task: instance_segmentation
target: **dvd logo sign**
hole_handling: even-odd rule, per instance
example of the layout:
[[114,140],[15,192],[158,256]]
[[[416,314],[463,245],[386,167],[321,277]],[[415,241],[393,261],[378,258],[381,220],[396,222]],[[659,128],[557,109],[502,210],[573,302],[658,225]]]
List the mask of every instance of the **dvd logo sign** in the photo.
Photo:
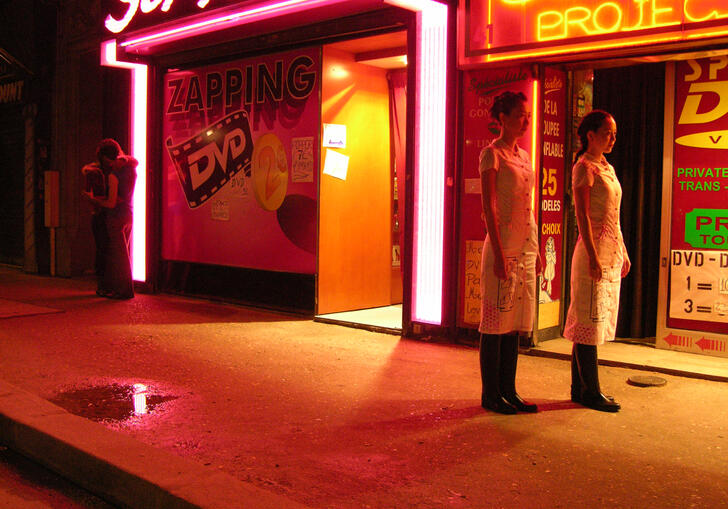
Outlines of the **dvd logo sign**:
[[[724,118],[728,113],[728,80],[718,80],[719,71],[728,68],[728,56],[723,56],[708,59],[703,62],[691,60],[686,61],[692,70],[684,76],[685,83],[691,82],[677,123],[681,125],[700,124],[709,124]],[[714,130],[684,135],[676,139],[675,143],[685,146],[699,148],[728,149],[728,130]],[[707,81],[699,81],[704,75],[707,66]]]
[[[225,134],[223,141],[223,150],[221,151],[214,139],[204,147],[189,155],[188,160],[192,189],[196,190],[208,180],[214,171],[217,163],[224,168],[226,164],[229,156],[236,160],[244,150],[246,145],[245,136],[242,130],[238,128]],[[200,172],[200,164],[201,160],[206,162],[204,169]]]
[[[710,59],[708,66],[708,81],[697,83],[692,83],[685,101],[679,120],[679,124],[695,124],[712,122],[724,116],[728,111],[728,81],[717,81],[717,72],[728,66],[728,55]],[[685,76],[685,82],[694,82],[701,78],[703,71],[702,67],[696,60],[687,60],[693,72]],[[718,95],[718,103],[712,109],[699,113],[700,105],[710,93]]]
[[166,140],[167,150],[177,172],[178,177],[189,206],[195,208],[201,205],[215,194],[231,179],[238,173],[249,177],[251,172],[251,161],[253,150],[253,144],[248,116],[246,110],[239,110],[221,119],[187,140],[174,144],[171,137]]

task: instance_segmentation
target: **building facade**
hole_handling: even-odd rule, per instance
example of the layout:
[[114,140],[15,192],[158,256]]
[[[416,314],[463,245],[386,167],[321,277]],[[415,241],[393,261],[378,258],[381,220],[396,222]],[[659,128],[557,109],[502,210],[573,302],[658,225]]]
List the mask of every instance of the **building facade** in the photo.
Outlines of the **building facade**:
[[80,198],[80,166],[91,160],[99,138],[114,137],[141,162],[135,198],[134,275],[141,289],[220,296],[276,309],[296,310],[324,321],[369,323],[361,310],[387,310],[395,319],[368,325],[412,335],[473,336],[479,317],[480,254],[483,238],[476,156],[498,132],[486,113],[495,95],[506,89],[523,91],[530,100],[534,121],[524,141],[540,183],[533,199],[538,206],[541,253],[546,270],[540,281],[535,343],[560,335],[569,296],[569,262],[577,236],[570,189],[570,165],[578,146],[574,130],[581,117],[595,106],[614,113],[621,137],[610,157],[625,190],[622,223],[634,270],[623,283],[618,335],[653,342],[660,347],[728,357],[728,220],[726,216],[728,177],[721,162],[728,131],[723,95],[728,65],[728,11],[719,2],[672,0],[648,2],[470,0],[454,2],[428,0],[137,2],[79,0],[59,3],[51,166],[59,172],[60,221],[50,241],[57,275],[79,275],[93,266],[88,211]]

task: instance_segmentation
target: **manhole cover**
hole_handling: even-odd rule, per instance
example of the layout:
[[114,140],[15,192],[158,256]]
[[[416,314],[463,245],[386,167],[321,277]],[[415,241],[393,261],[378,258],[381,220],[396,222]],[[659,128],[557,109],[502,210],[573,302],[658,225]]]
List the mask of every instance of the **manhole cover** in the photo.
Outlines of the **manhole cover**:
[[60,392],[50,401],[73,414],[96,421],[123,421],[133,417],[151,413],[161,404],[178,398],[178,396],[160,394],[152,388],[144,384],[125,384],[113,383],[113,384]]
[[666,380],[663,378],[655,376],[633,376],[628,379],[628,383],[635,386],[642,387],[653,387],[662,386],[666,384]]

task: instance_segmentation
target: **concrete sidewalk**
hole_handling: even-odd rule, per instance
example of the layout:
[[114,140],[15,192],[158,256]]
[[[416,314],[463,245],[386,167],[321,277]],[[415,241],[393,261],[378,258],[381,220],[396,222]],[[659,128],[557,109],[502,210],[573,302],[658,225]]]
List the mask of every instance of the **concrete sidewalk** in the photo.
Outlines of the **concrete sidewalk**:
[[[166,295],[140,295],[132,301],[110,301],[93,295],[93,281],[38,277],[0,268],[0,298],[22,303],[30,314],[0,320],[0,415],[0,440],[115,504],[130,507],[323,507],[327,508],[472,507],[718,507],[726,502],[727,434],[728,383],[663,374],[668,384],[660,388],[637,388],[625,382],[638,371],[614,365],[600,368],[601,386],[623,404],[618,415],[586,410],[568,401],[569,365],[561,359],[524,355],[519,359],[518,382],[521,394],[540,405],[537,415],[502,416],[481,410],[477,350],[456,345],[427,343],[223,304]],[[117,420],[88,412],[104,403],[79,398],[88,388],[138,384],[149,387],[150,412]]]
[[[693,378],[697,378],[722,382],[728,382],[728,359],[724,358],[669,350],[658,349],[651,345],[619,340],[613,342],[609,342],[599,347],[599,361],[601,365],[620,367]],[[539,356],[570,360],[572,343],[564,338],[559,338],[542,342],[537,346],[529,350],[528,354]]]
[[112,504],[122,507],[144,508],[245,507],[265,509],[278,509],[284,507],[306,507],[288,499],[240,481],[224,473],[207,469],[200,464],[149,446],[120,433],[112,431],[102,425],[74,415],[28,392],[0,380],[0,443],[39,463]]

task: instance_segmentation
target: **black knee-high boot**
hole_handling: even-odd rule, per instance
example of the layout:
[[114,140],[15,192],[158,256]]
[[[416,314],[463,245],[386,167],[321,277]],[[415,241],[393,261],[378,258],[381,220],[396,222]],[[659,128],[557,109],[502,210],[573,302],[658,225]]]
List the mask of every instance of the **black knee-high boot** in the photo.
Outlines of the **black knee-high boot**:
[[582,385],[581,396],[581,404],[585,406],[596,410],[608,412],[617,412],[621,408],[619,404],[601,393],[598,375],[597,348],[596,345],[575,344],[576,354],[579,372]]
[[572,347],[571,360],[571,400],[576,403],[581,403],[581,395],[582,387],[577,358],[577,345],[575,342]]
[[500,345],[501,341],[499,335],[481,334],[479,354],[482,386],[481,405],[485,408],[503,414],[516,414],[516,409],[501,396],[500,389]]
[[517,334],[501,335],[500,352],[500,392],[504,399],[519,411],[523,412],[534,413],[538,410],[537,405],[525,402],[516,392],[515,381],[517,368],[518,350],[518,346],[519,338]]

